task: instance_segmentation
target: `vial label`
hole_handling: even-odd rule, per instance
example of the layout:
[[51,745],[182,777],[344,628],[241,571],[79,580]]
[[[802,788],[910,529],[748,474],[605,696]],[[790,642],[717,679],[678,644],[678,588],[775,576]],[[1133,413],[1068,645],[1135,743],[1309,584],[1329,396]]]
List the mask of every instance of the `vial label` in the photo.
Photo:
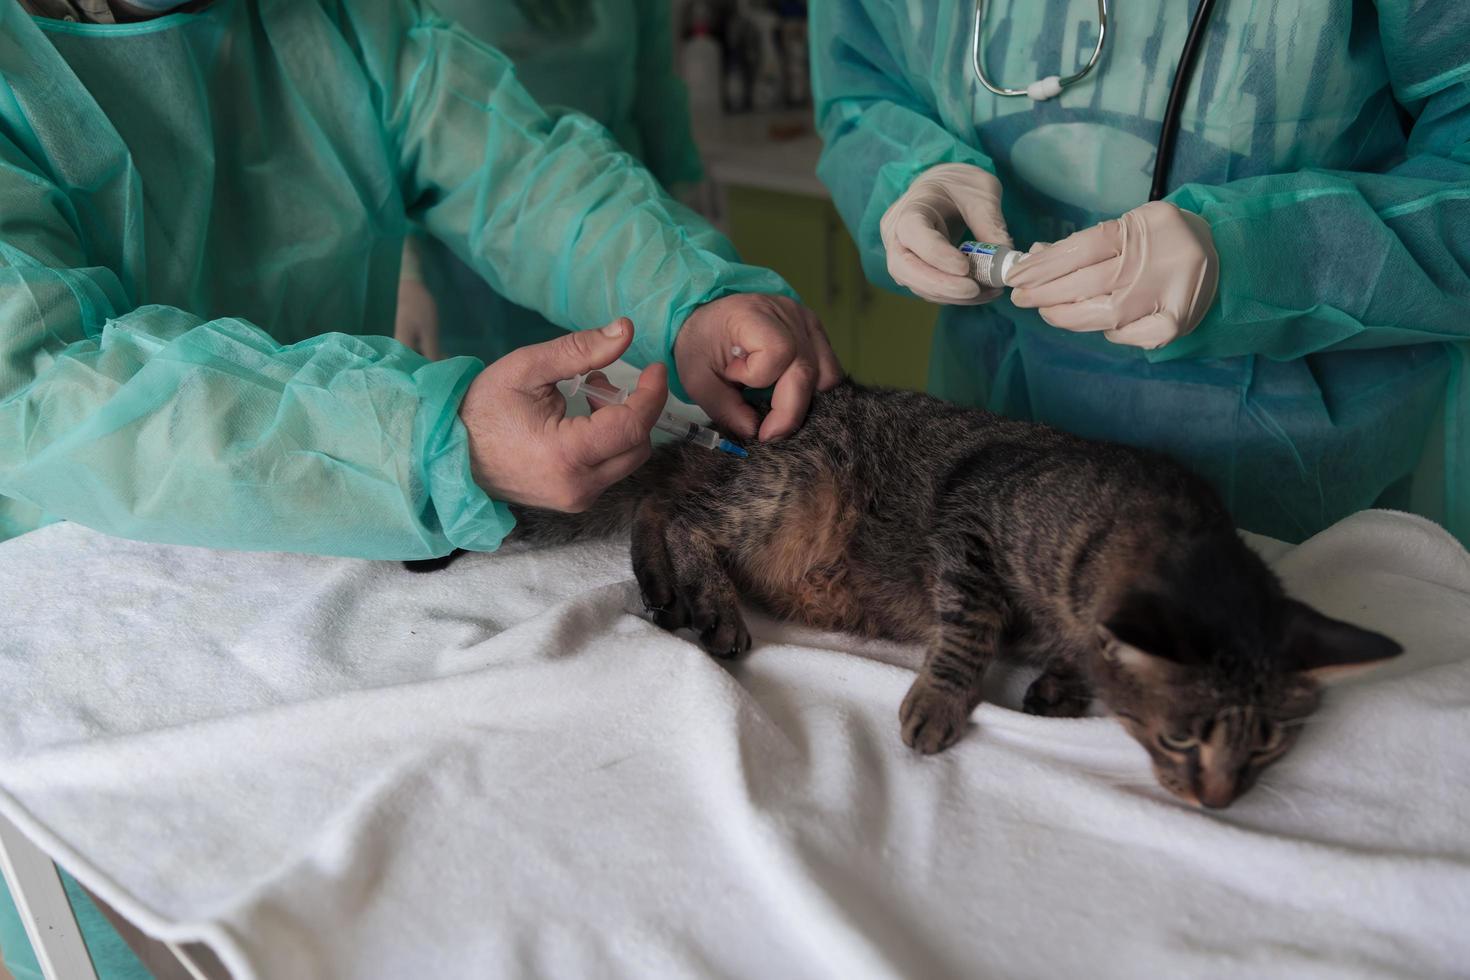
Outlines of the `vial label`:
[[995,288],[1003,286],[1002,274],[1006,263],[1006,259],[1014,250],[1007,246],[985,242],[966,241],[959,246],[959,250],[968,258],[971,269],[971,277],[984,286]]

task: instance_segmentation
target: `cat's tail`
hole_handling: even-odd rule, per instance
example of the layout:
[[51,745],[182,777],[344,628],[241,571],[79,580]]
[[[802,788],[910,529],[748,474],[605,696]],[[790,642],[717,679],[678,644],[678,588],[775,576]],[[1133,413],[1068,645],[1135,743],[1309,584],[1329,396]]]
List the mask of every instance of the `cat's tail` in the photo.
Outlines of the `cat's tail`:
[[[621,534],[631,525],[633,512],[644,491],[644,481],[636,474],[606,490],[589,509],[580,513],[568,513],[510,505],[517,525],[507,538],[506,542],[523,542],[536,545],[554,545]],[[436,558],[403,562],[407,570],[423,573],[437,571],[446,567],[465,552],[457,549],[448,555]]]

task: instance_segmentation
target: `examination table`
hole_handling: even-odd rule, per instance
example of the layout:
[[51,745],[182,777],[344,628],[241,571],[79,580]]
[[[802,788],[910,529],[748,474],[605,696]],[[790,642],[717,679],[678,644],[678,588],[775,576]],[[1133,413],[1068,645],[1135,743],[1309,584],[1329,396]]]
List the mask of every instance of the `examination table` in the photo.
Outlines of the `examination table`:
[[1155,786],[1143,751],[1110,719],[1049,720],[1015,711],[1026,677],[1004,674],[963,740],[943,755],[921,759],[900,742],[896,714],[920,651],[754,620],[755,650],[728,666],[642,619],[624,541],[472,556],[435,575],[410,574],[400,564],[134,544],[61,523],[0,546],[0,815],[142,930],[168,943],[206,943],[237,978],[570,977],[1450,977],[1470,971],[1470,556],[1444,532],[1416,516],[1368,511],[1295,548],[1253,538],[1295,594],[1329,613],[1393,635],[1408,652],[1372,675],[1334,687],[1291,755],[1226,812],[1197,812]]

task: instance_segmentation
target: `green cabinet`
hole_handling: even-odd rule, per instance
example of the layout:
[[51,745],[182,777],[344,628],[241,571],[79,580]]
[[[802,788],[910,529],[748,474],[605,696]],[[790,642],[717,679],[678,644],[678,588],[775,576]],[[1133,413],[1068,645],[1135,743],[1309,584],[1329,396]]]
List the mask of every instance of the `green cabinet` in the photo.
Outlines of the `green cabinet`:
[[864,276],[858,250],[828,199],[738,186],[726,187],[728,234],[745,261],[771,268],[786,278],[823,321],[837,355],[850,374],[860,381],[923,390],[928,376],[928,364],[937,307],[869,284]]

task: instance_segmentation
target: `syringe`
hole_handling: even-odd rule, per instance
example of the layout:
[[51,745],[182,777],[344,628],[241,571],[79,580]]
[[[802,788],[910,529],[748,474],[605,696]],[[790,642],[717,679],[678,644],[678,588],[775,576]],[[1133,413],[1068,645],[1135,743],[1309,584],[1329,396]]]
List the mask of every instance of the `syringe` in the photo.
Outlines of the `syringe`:
[[[716,430],[679,417],[664,409],[655,424],[654,428],[683,441],[691,442],[705,448],[718,450],[740,458],[748,458],[746,450],[722,437]],[[570,379],[562,387],[563,394],[569,398],[581,392],[593,408],[623,404],[632,392],[632,388],[619,388],[606,379],[589,382],[587,374],[583,374]]]

